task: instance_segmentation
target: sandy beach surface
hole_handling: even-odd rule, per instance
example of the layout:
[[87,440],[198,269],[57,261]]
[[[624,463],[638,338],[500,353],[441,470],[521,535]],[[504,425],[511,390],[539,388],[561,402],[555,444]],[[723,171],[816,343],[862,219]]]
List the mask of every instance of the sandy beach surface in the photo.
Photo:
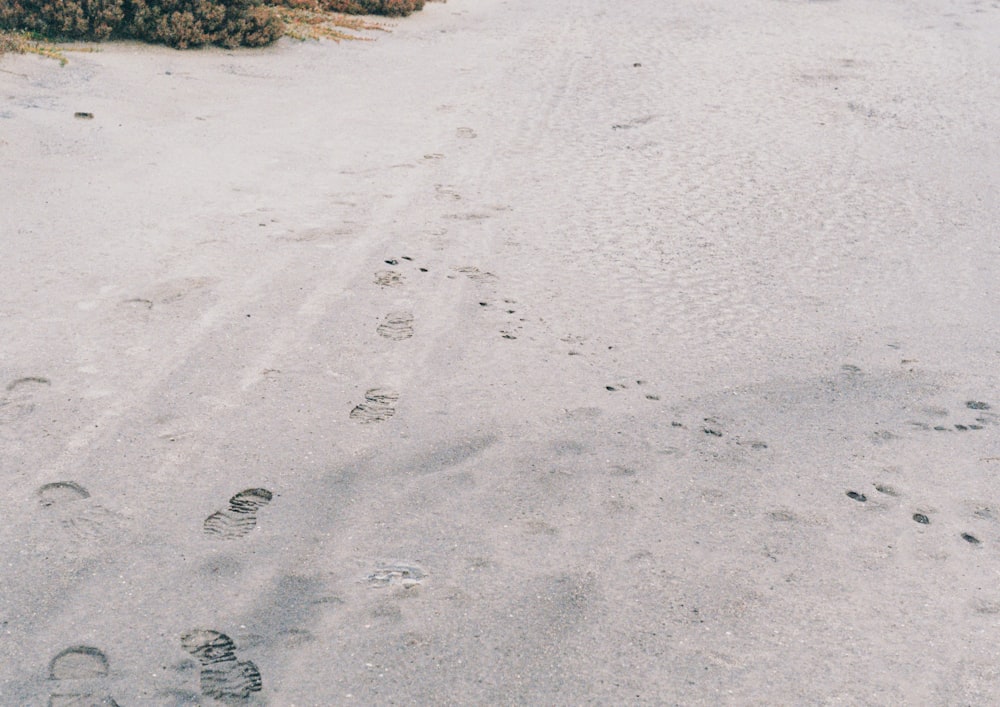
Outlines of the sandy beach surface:
[[403,20],[372,43],[281,42],[264,50],[183,52],[124,43],[72,55],[67,66],[33,56],[0,57],[0,705],[386,704],[993,705],[1000,703],[1000,140],[1000,3],[990,0],[631,0],[450,0]]

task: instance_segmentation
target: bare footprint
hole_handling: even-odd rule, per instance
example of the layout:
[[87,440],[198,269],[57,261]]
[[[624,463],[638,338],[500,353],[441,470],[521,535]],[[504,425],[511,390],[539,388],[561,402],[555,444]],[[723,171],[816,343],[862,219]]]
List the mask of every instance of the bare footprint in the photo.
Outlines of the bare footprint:
[[235,643],[226,635],[213,630],[194,630],[181,636],[181,645],[186,651],[197,659],[200,665],[200,690],[204,696],[225,702],[246,701],[253,693],[262,691],[261,675],[256,665],[250,661],[239,661],[235,653]]
[[237,539],[247,536],[257,525],[257,511],[272,500],[273,494],[265,488],[253,488],[239,492],[230,499],[228,509],[217,511],[205,519],[203,526],[205,534],[214,537],[227,540]]

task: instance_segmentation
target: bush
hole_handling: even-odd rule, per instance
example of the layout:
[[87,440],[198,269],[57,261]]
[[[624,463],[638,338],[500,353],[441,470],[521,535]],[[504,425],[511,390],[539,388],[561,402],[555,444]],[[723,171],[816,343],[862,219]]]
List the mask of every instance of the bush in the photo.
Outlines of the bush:
[[214,44],[229,47],[266,45],[276,40],[283,32],[283,25],[273,11],[260,4],[259,0],[127,0],[130,6],[126,34],[132,38],[165,43],[178,48]]
[[404,16],[421,9],[425,5],[425,0],[274,0],[275,3],[298,9],[306,9],[314,11],[335,12],[350,14],[365,14],[389,16]]
[[328,11],[342,12],[350,14],[372,14],[390,16],[403,16],[408,15],[423,8],[426,0],[320,0],[321,8]]
[[261,0],[11,0],[0,7],[0,29],[25,30],[55,38],[95,40],[122,38],[164,43],[180,48],[210,44],[216,44],[228,47],[265,45],[274,41],[283,33],[283,25],[273,10],[261,4]]
[[[267,45],[287,31],[295,37],[296,15],[309,15],[309,22],[356,29],[377,29],[381,27],[329,13],[374,14],[389,16],[404,16],[421,9],[427,0],[0,0],[0,31],[28,32],[53,39],[100,40],[118,38],[164,43],[179,48],[212,44],[228,47]],[[350,36],[328,29],[318,35],[339,38]],[[6,49],[0,43],[0,55]]]
[[123,0],[11,0],[0,8],[0,28],[26,30],[47,36],[97,40],[108,39],[120,31],[124,15]]

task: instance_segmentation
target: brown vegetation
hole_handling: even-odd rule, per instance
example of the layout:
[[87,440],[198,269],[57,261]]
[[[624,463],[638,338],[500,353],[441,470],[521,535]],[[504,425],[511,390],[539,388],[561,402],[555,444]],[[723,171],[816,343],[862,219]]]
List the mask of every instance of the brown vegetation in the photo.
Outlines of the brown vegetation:
[[356,38],[343,30],[382,29],[380,25],[360,19],[347,19],[343,14],[363,15],[404,16],[421,9],[427,0],[0,0],[0,51],[47,53],[38,39],[75,40],[133,39],[166,44],[178,48],[211,45],[230,47],[267,45],[284,35],[300,38]]

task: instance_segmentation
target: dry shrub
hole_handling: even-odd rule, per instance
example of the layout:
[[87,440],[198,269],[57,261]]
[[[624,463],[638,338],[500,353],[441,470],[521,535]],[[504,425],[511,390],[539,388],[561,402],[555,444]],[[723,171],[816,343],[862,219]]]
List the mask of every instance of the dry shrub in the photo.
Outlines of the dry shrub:
[[284,36],[304,41],[326,39],[338,42],[345,39],[371,41],[367,36],[351,33],[366,30],[388,31],[385,26],[359,17],[352,17],[342,14],[310,9],[300,4],[296,7],[274,7],[284,24]]
[[35,39],[25,32],[17,32],[0,30],[0,56],[5,53],[34,54],[50,58],[58,61],[63,65],[67,64],[67,60],[58,48],[47,42]]
[[323,0],[325,10],[353,14],[373,14],[389,16],[403,16],[408,15],[423,8],[426,0]]
[[[0,53],[14,50],[14,38],[25,32],[48,38],[98,40],[121,38],[163,43],[180,48],[213,44],[227,47],[267,45],[283,35],[301,38],[360,38],[342,30],[385,29],[379,25],[365,21],[346,18],[340,13],[358,15],[404,16],[423,8],[425,2],[443,0],[0,0],[0,43]],[[23,51],[23,40],[17,40]]]
[[164,43],[180,48],[210,44],[216,44],[228,47],[266,45],[277,39],[283,33],[283,24],[272,8],[263,5],[261,0],[0,0],[0,28],[34,32],[46,37],[95,40],[125,38]]
[[0,28],[30,31],[46,36],[100,40],[110,38],[120,29],[124,15],[123,0],[9,0],[0,4]]
[[266,45],[276,40],[283,32],[282,22],[271,9],[260,4],[259,0],[128,0],[130,12],[126,34],[133,38],[163,43],[180,48],[213,44],[229,47]]
[[426,0],[274,0],[278,3],[294,8],[322,12],[330,12],[350,14],[364,14],[390,16],[405,16],[422,9]]

